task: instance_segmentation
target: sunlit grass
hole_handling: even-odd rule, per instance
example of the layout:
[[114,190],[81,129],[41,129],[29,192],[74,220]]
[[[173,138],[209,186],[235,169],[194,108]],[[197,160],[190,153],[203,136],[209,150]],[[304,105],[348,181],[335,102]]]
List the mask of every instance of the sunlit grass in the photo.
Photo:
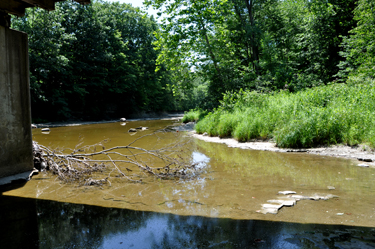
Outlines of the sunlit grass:
[[184,117],[183,115],[182,122],[185,123],[192,122],[196,122],[204,117],[207,113],[208,112],[200,109],[193,109],[188,112],[185,112]]
[[198,122],[195,129],[199,133],[207,132],[210,136],[233,137],[240,141],[248,141],[254,139],[273,139],[279,147],[311,147],[341,143],[349,145],[356,145],[362,143],[366,143],[374,149],[375,143],[375,81],[369,80],[364,84],[334,84],[317,87],[294,93],[283,91],[277,93],[265,94],[245,91],[235,94],[227,94],[219,107]]

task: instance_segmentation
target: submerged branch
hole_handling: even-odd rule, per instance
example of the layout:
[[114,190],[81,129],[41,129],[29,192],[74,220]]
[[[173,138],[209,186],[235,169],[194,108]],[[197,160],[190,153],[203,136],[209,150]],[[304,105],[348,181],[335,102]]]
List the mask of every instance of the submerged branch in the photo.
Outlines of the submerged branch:
[[[68,182],[77,182],[82,185],[96,185],[111,184],[109,179],[115,177],[124,178],[133,182],[142,182],[145,173],[154,177],[161,179],[169,179],[192,178],[196,176],[198,172],[197,163],[192,163],[190,159],[185,156],[183,148],[186,143],[177,143],[158,149],[153,149],[149,150],[144,148],[133,146],[135,142],[141,139],[156,134],[149,134],[141,137],[124,146],[117,146],[106,149],[104,145],[105,141],[89,146],[82,146],[83,142],[82,139],[70,153],[63,153],[68,149],[50,149],[33,141],[34,155],[34,165],[39,171],[45,170],[57,175],[59,179]],[[104,172],[109,172],[107,177],[99,179],[94,179],[94,177],[103,177]],[[159,167],[154,166],[156,163]]]

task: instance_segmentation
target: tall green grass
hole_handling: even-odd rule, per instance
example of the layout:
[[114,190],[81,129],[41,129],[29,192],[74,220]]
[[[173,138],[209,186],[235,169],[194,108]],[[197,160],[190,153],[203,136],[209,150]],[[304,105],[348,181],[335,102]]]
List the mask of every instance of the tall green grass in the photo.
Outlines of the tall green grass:
[[201,119],[206,115],[207,115],[207,111],[200,109],[193,109],[188,112],[185,112],[184,117],[183,115],[182,122],[185,123],[192,122],[196,122]]
[[236,94],[227,94],[217,109],[200,120],[196,126],[196,132],[201,133],[207,132],[210,136],[233,137],[240,141],[248,141],[254,139],[273,139],[279,147],[302,148],[341,143],[351,145],[356,145],[360,143],[366,143],[375,148],[375,80],[367,80],[366,83],[356,84],[334,84],[317,87],[294,93],[283,91],[277,93],[265,94],[243,91]]

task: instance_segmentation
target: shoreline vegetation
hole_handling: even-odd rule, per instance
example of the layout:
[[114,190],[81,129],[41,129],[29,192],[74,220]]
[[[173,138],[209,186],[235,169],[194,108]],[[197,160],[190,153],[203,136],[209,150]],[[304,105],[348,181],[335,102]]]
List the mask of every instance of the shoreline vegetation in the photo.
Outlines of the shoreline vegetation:
[[212,137],[233,138],[239,142],[258,141],[273,141],[278,148],[314,148],[339,144],[351,146],[361,145],[364,150],[374,150],[375,144],[375,80],[371,79],[361,82],[355,82],[320,86],[293,93],[286,91],[265,94],[252,91],[241,91],[237,93],[226,93],[218,108],[208,113],[198,109],[190,111],[184,114],[183,122],[197,121],[195,129],[198,134],[205,134]]

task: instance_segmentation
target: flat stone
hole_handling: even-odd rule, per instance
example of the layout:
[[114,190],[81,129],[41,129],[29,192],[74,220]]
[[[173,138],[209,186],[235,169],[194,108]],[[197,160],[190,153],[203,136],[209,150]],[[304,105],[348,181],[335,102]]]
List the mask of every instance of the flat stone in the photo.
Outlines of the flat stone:
[[295,200],[288,200],[290,201],[285,201],[283,202],[283,206],[294,206],[296,202]]
[[369,167],[369,165],[367,164],[359,164],[356,166],[363,167]]
[[285,201],[283,200],[269,200],[266,202],[271,203],[281,204]]
[[[295,205],[297,201],[296,199],[292,198],[291,199],[289,195],[288,197],[278,197],[278,199],[283,201],[283,203],[293,203],[293,205]],[[288,206],[287,204],[286,206]]]
[[294,191],[279,191],[278,194],[288,195],[292,194],[296,194],[296,192]]
[[295,200],[285,200],[280,199],[276,200],[269,200],[266,202],[278,204],[285,206],[294,206],[296,202]]
[[344,215],[344,213],[336,213],[336,215],[340,216]]
[[328,189],[331,190],[335,190],[335,187],[331,186],[327,186]]
[[257,211],[257,212],[265,214],[269,213],[273,214],[277,214],[279,209],[283,207],[283,205],[281,204],[262,204],[262,209]]
[[311,198],[309,196],[297,195],[291,195],[290,198],[292,198],[296,200],[296,201],[303,200],[307,200]]
[[40,130],[43,132],[49,132],[50,130],[50,128],[44,128]]
[[279,209],[283,207],[283,205],[281,204],[262,204],[262,207],[265,209]]
[[324,195],[316,194],[312,196],[311,195],[310,199],[318,201],[317,200],[323,199],[321,200],[326,200],[334,198],[337,198],[338,196],[330,194]]
[[310,199],[317,201],[321,199],[325,200],[329,199],[325,197],[327,196],[317,195],[312,195],[314,196],[310,196]]
[[133,128],[131,128],[127,131],[130,132],[137,132],[137,130]]
[[278,213],[278,209],[266,208],[267,209],[263,209],[256,211],[259,213],[266,214],[270,213],[271,214],[276,214]]
[[126,122],[126,118],[120,118],[121,123],[122,122]]

